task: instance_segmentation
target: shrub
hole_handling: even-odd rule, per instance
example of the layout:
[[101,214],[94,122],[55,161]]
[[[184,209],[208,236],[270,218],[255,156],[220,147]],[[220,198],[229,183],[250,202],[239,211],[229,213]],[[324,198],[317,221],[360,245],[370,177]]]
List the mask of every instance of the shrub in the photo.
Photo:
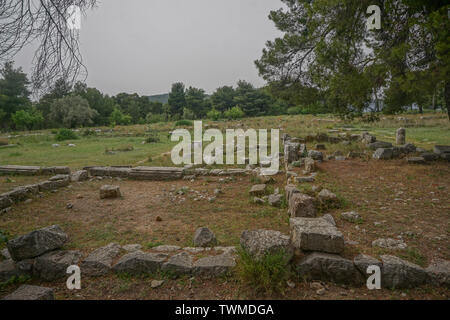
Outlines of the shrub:
[[146,122],[149,124],[162,122],[166,121],[166,119],[165,115],[161,114],[158,114],[148,113],[146,117]]
[[245,114],[240,107],[236,106],[224,112],[224,117],[228,119],[237,119],[242,118],[246,115]]
[[207,113],[207,118],[212,120],[215,121],[219,120],[221,116],[221,112],[218,111],[214,108]]
[[296,115],[301,113],[302,111],[302,109],[300,107],[296,106],[294,107],[292,107],[288,108],[287,113],[290,115]]
[[193,120],[195,119],[195,115],[193,111],[192,110],[188,108],[184,108],[183,111],[183,118],[186,119]]
[[160,139],[157,133],[153,132],[149,133],[148,134],[146,137],[145,142],[148,143],[156,143],[160,142]]
[[186,119],[182,120],[178,120],[175,124],[175,126],[191,126],[193,125],[192,121],[188,120],[184,120]]
[[71,140],[78,139],[78,136],[72,130],[64,128],[63,128],[59,130],[55,137],[56,140],[58,141]]
[[286,282],[289,278],[291,274],[289,263],[289,257],[285,250],[281,249],[277,251],[268,253],[258,259],[257,259],[244,249],[240,248],[238,251],[239,261],[237,268],[238,274],[243,281],[255,290],[268,294],[283,292]]

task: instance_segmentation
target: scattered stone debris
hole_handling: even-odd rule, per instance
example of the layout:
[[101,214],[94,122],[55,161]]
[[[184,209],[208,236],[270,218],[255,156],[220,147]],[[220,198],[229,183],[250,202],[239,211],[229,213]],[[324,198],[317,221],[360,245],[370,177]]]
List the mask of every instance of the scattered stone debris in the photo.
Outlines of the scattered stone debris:
[[345,220],[353,223],[357,222],[361,220],[361,216],[356,212],[352,211],[351,212],[347,212],[341,213],[341,217]]
[[249,192],[250,195],[253,196],[260,196],[265,194],[266,192],[266,184],[257,184],[259,185],[254,185]]
[[278,250],[284,250],[288,254],[293,254],[293,250],[289,236],[285,235],[278,231],[260,229],[251,231],[246,230],[241,234],[240,241],[241,246],[251,254],[258,258],[264,255],[269,252],[274,252]]
[[398,240],[390,238],[382,238],[375,240],[372,242],[372,246],[374,247],[387,248],[385,249],[401,250],[406,249],[407,247],[406,242],[405,244],[403,240]]

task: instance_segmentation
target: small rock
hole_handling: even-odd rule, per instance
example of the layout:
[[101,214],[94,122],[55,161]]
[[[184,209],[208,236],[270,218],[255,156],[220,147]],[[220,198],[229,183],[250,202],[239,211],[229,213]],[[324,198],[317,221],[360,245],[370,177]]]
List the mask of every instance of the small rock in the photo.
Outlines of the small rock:
[[218,243],[217,242],[216,238],[213,232],[209,229],[205,227],[201,227],[203,228],[198,228],[195,233],[194,236],[193,242],[195,246],[202,247],[213,246]]
[[164,284],[164,280],[152,280],[151,283],[151,288],[154,289],[155,289],[162,286]]

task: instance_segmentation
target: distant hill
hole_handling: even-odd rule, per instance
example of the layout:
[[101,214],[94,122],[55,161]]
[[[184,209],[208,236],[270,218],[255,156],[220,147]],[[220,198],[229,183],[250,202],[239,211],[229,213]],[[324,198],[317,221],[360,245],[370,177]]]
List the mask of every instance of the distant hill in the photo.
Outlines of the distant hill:
[[160,102],[164,104],[166,104],[168,101],[169,94],[167,93],[168,94],[164,94],[154,95],[148,96],[148,99],[152,102]]

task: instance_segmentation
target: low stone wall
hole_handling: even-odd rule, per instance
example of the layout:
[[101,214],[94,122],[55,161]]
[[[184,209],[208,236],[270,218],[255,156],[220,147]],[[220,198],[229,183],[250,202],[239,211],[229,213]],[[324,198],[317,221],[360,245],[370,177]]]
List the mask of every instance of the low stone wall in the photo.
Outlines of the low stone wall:
[[9,165],[0,166],[0,174],[15,175],[43,175],[66,174],[70,174],[70,168],[65,166],[46,167],[34,166],[29,166]]

